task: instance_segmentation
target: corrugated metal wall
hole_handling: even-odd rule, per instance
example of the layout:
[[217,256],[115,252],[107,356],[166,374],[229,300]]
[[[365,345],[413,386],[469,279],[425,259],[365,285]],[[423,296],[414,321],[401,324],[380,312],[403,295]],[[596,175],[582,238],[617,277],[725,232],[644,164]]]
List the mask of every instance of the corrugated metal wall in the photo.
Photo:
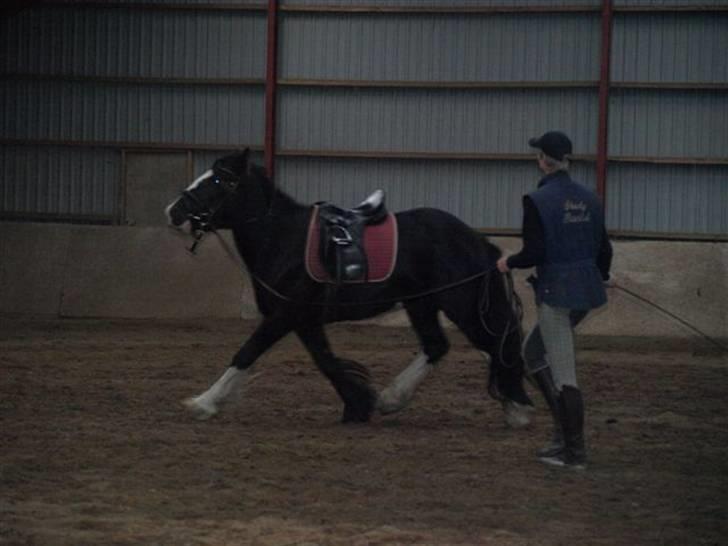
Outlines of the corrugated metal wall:
[[280,77],[288,78],[336,80],[445,82],[516,81],[593,81],[598,77],[599,13],[514,13],[492,14],[465,13],[441,14],[395,13],[390,15],[350,13],[302,12],[283,12],[280,31],[281,38]]
[[[283,161],[279,169],[279,183],[288,193],[305,202],[315,200],[315,196],[325,195],[332,202],[354,205],[364,199],[371,190],[382,187],[386,192],[389,209],[396,210],[417,207],[434,207],[457,212],[460,219],[473,226],[482,226],[485,213],[490,226],[520,226],[521,214],[520,202],[523,194],[531,190],[538,175],[535,165],[522,161],[500,162],[469,160],[445,161],[431,160],[421,161],[402,159],[375,160],[371,159],[351,159],[301,158]],[[587,166],[576,164],[573,174],[583,180],[588,176]],[[517,206],[503,206],[502,203],[515,203]]]
[[597,109],[591,93],[578,90],[507,90],[358,89],[337,89],[322,91],[318,89],[288,88],[282,91],[280,100],[279,141],[281,149],[374,152],[483,153],[498,154],[529,153],[527,139],[556,124],[571,134],[578,147],[578,153],[594,153],[596,135],[591,130],[596,123]]
[[31,216],[39,215],[52,217],[59,215],[70,216],[80,220],[95,222],[110,221],[116,210],[119,194],[120,164],[118,152],[109,149],[84,147],[32,146],[17,146],[5,145],[0,147],[0,210],[13,219],[29,211]]
[[[610,226],[623,231],[642,233],[718,234],[728,236],[728,63],[728,12],[618,11],[615,15],[612,49],[612,88],[609,115],[609,156],[626,159],[610,165],[607,195],[607,220]],[[673,1],[620,1],[614,5],[662,7],[686,4]],[[702,6],[725,6],[726,2],[701,2]]]
[[112,5],[119,2],[107,2],[108,8],[78,6],[68,1],[68,7],[42,7],[25,10],[3,21],[1,44],[7,55],[3,55],[0,68],[5,72],[18,73],[106,77],[207,78],[233,79],[238,78],[263,78],[265,65],[265,11],[232,12],[216,10],[114,9]]
[[[580,154],[594,154],[597,107],[593,82],[598,78],[599,20],[598,12],[549,14],[529,13],[358,13],[315,11],[282,12],[279,75],[284,84],[279,92],[278,144],[283,155],[278,162],[279,180],[303,200],[315,198],[353,204],[377,187],[385,188],[392,209],[433,206],[448,210],[475,226],[496,230],[520,226],[520,200],[538,176],[533,164],[509,159],[513,155],[531,154],[526,141],[547,127],[559,125],[580,142]],[[493,2],[396,2],[401,6],[479,7],[497,4]],[[499,86],[504,82],[563,82],[578,82],[571,87],[541,88],[538,83],[526,86]],[[318,158],[297,157],[298,152],[317,150]],[[326,5],[318,2],[288,1],[285,5]],[[367,155],[368,159],[335,157],[352,153]],[[593,172],[577,169],[593,185]],[[317,86],[320,81],[335,82],[334,86]],[[460,159],[462,153],[479,159]]]
[[[574,176],[595,187],[599,104],[601,0],[524,1],[480,0],[288,0],[279,3],[276,181],[302,201],[330,200],[352,205],[380,186],[387,191],[391,209],[434,205],[453,212],[472,225],[490,231],[519,230],[521,197],[539,177],[526,139],[553,127],[567,131],[575,142]],[[68,1],[27,9],[0,21],[0,217],[122,221],[124,150],[188,150],[196,171],[204,170],[223,149],[249,146],[261,153],[265,135],[266,2],[154,1],[141,10],[132,0],[89,4]],[[607,218],[612,231],[721,237],[728,233],[728,61],[728,1],[614,0],[608,138]]]
[[[251,146],[262,149],[264,128],[265,10],[175,9],[132,9],[115,7],[111,1],[104,6],[82,6],[66,1],[63,6],[54,5],[28,9],[0,21],[0,105],[0,137],[4,140],[0,215],[13,218],[93,218],[108,222],[123,221],[123,150],[200,150],[193,158],[211,159],[205,150]],[[36,168],[31,162],[52,168]],[[188,178],[179,180],[183,188]]]

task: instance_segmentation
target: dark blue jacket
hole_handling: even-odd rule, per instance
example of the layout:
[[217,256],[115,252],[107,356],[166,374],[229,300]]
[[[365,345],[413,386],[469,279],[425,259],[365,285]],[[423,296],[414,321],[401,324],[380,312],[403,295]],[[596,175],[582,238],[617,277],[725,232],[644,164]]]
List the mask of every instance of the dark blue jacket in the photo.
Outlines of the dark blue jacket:
[[537,266],[537,300],[551,306],[583,310],[593,309],[606,303],[606,295],[602,275],[597,265],[597,258],[604,243],[603,238],[605,233],[602,206],[596,194],[572,180],[566,171],[558,171],[543,178],[535,191],[528,196],[537,208],[543,226],[545,250],[544,260]]

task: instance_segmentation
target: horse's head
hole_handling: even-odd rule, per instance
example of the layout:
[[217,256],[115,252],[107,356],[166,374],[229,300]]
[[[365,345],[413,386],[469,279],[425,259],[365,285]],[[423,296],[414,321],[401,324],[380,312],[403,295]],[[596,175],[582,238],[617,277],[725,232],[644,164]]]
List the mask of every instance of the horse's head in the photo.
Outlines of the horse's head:
[[[231,209],[239,209],[241,193],[251,179],[255,179],[257,185],[262,185],[255,174],[249,161],[249,150],[225,156],[215,161],[211,168],[196,179],[182,192],[181,196],[171,203],[165,210],[170,227],[183,228],[187,223],[193,232],[207,231],[215,227],[223,228],[231,227]],[[259,197],[263,189],[258,189],[257,194]],[[239,214],[246,214],[243,209]]]

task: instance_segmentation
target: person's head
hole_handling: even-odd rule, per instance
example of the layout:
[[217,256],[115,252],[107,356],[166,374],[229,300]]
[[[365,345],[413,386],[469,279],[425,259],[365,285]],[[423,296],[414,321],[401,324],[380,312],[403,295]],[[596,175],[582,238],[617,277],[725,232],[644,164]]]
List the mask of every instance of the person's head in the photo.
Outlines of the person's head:
[[546,174],[560,170],[568,170],[569,164],[569,157],[572,152],[572,144],[567,135],[559,131],[550,131],[545,133],[540,137],[529,139],[529,145],[539,150],[537,156],[539,167]]

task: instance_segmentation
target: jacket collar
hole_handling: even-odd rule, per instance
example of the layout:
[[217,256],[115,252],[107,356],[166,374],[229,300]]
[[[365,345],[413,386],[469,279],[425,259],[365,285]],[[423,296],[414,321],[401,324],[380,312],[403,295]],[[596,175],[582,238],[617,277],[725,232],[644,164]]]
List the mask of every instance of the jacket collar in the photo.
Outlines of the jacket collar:
[[571,181],[571,179],[568,172],[563,170],[558,170],[543,177],[539,182],[537,187],[540,188],[549,183],[557,181]]

